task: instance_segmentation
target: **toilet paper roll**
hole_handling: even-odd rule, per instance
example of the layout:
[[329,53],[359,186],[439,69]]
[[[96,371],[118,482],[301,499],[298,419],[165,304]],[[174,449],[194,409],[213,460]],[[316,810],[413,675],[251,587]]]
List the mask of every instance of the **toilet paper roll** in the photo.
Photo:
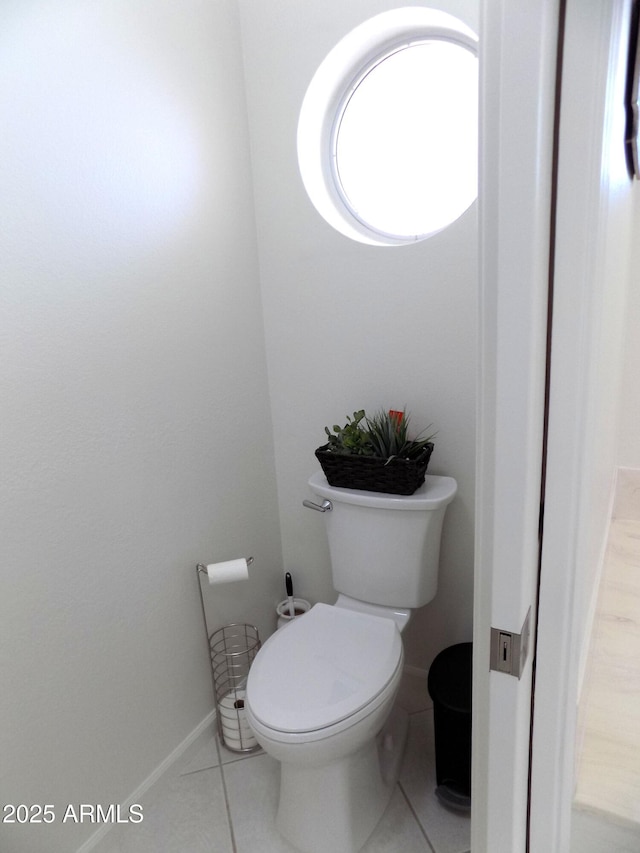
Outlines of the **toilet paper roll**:
[[208,580],[211,585],[247,580],[249,578],[247,560],[244,558],[237,559],[210,564],[206,566]]
[[257,746],[257,740],[247,721],[244,703],[246,691],[237,689],[229,692],[218,702],[218,708],[224,744],[230,749],[240,751],[252,749]]

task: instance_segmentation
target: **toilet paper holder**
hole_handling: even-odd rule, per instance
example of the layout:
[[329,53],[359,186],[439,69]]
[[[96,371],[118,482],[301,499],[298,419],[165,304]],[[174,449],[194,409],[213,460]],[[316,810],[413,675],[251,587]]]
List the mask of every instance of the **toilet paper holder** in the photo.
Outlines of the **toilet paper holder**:
[[[196,567],[197,572],[207,574],[207,566],[199,562]],[[248,567],[252,565],[254,561],[254,557],[245,558]]]
[[[248,671],[251,664],[261,645],[258,629],[253,625],[235,623],[221,628],[210,634],[208,626],[202,586],[200,579],[201,574],[208,575],[207,565],[198,562],[196,569],[204,626],[210,658],[210,666],[216,717],[216,725],[220,742],[230,751],[246,753],[255,751],[260,748],[255,736],[248,726],[244,704]],[[245,558],[248,568],[254,561],[254,557]]]

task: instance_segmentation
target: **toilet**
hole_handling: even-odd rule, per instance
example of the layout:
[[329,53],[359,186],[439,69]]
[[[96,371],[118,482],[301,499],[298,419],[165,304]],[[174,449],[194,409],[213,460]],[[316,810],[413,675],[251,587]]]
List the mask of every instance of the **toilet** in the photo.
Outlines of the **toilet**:
[[457,482],[449,477],[427,476],[423,485],[410,496],[331,487],[320,470],[309,479],[309,487],[323,503],[304,503],[323,512],[329,544],[333,585],[339,597],[333,606],[321,603],[268,638],[254,659],[247,682],[245,706],[247,720],[262,748],[281,763],[279,806],[276,821],[279,832],[301,853],[358,853],[387,807],[400,769],[408,725],[407,714],[394,704],[403,672],[404,655],[401,634],[415,608],[428,604],[436,595],[441,532],[446,508],[457,492]]

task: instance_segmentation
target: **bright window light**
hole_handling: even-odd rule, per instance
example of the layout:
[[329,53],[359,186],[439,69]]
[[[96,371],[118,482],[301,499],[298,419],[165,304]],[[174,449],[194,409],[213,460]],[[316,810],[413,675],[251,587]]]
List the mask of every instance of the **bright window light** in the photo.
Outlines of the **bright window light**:
[[408,240],[419,239],[441,230],[461,215],[475,199],[477,192],[477,59],[471,52],[452,43],[431,41],[401,48],[374,66],[359,83],[346,103],[337,127],[334,152],[336,177],[345,202],[354,215],[373,231]]
[[365,23],[340,42],[318,69],[303,103],[298,132],[298,154],[303,180],[310,198],[323,217],[340,232],[362,242],[381,245],[396,245],[424,239],[447,227],[466,211],[477,196],[478,87],[477,37],[463,24],[447,14],[422,8],[410,8],[385,13]]

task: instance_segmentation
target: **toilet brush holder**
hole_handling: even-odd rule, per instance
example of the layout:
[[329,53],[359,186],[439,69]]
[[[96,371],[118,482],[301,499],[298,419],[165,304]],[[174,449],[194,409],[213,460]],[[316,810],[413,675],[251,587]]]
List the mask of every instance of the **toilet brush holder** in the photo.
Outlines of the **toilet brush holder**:
[[245,708],[246,686],[250,666],[261,645],[257,628],[246,624],[231,624],[217,630],[210,636],[210,649],[216,708],[217,729],[220,740],[229,750],[236,752],[248,752],[258,749],[259,745],[247,721]]
[[311,606],[310,602],[304,599],[294,597],[293,600],[295,617],[291,618],[289,600],[285,599],[278,604],[276,608],[277,618],[277,628],[279,629],[291,622],[293,618],[297,618],[303,615],[310,610]]

